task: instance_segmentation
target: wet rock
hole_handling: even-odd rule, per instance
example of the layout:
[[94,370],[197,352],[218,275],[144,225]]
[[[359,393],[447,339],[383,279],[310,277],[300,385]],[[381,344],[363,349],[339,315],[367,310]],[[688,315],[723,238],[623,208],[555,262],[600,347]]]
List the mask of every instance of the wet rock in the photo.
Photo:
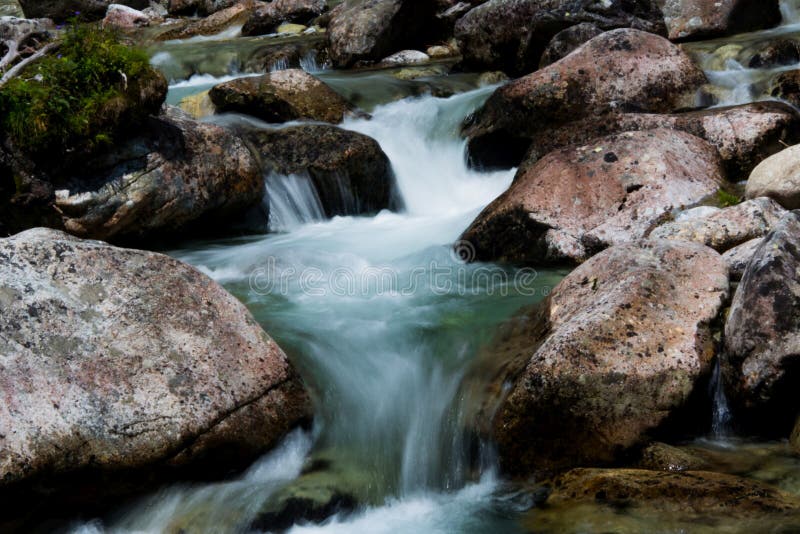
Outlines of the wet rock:
[[734,281],[740,281],[743,275],[745,270],[753,257],[756,251],[763,241],[763,238],[756,238],[725,251],[722,256],[728,266],[731,280]]
[[724,179],[720,161],[715,149],[705,141],[683,132],[661,129],[642,132],[629,132],[592,140],[590,144],[560,149],[533,163],[526,161],[520,167],[510,188],[483,211],[460,238],[473,244],[478,261],[505,261],[532,264],[548,264],[584,260],[606,247],[643,237],[676,209],[693,205],[716,192]]
[[783,100],[796,107],[800,107],[800,70],[793,70],[789,71],[781,72],[770,82],[768,92],[772,97]]
[[423,63],[430,61],[430,57],[423,52],[415,50],[402,50],[404,51],[397,52],[385,58],[379,63],[390,66]]
[[209,91],[203,91],[203,92],[185,97],[180,101],[179,106],[182,110],[189,114],[193,119],[198,119],[215,114],[215,108],[209,97]]
[[694,40],[713,37],[718,37],[773,27],[781,23],[779,0],[722,0],[713,2],[705,0],[666,0],[663,5],[664,20],[668,30],[668,35],[671,40]]
[[269,172],[282,175],[292,174],[306,176],[313,184],[327,216],[373,213],[391,206],[394,178],[388,158],[375,140],[362,134],[326,125],[303,125],[269,131],[261,130],[248,132],[246,136],[252,147],[253,152],[260,155],[262,168]]
[[543,52],[539,64],[539,68],[543,68],[561,59],[591,39],[603,33],[603,30],[599,28],[596,24],[587,22],[578,24],[561,31],[554,36]]
[[748,179],[745,191],[746,198],[754,198],[763,196],[772,198],[788,209],[800,209],[800,145],[795,145],[780,152],[766,159],[755,168]]
[[459,52],[456,44],[448,44],[446,45],[435,45],[430,47],[426,49],[426,54],[431,58],[437,58],[435,59],[457,56]]
[[209,476],[221,476],[232,468],[243,468],[311,414],[309,399],[284,353],[258,325],[243,305],[223,288],[192,267],[161,254],[113,247],[101,242],[80,240],[54,230],[34,229],[0,241],[0,351],[3,355],[3,371],[0,382],[0,491],[7,506],[3,521],[28,509],[65,507],[95,505],[94,498],[100,500],[179,476],[187,470],[203,471]]
[[207,226],[218,228],[237,219],[249,208],[258,209],[264,194],[263,178],[257,163],[241,140],[218,126],[196,122],[173,108],[166,115],[154,120],[136,137],[122,144],[103,157],[88,163],[84,175],[64,180],[55,194],[54,205],[66,230],[75,235],[97,239],[136,240],[149,236],[161,236]]
[[466,65],[473,69],[498,69],[514,75],[526,74],[536,70],[543,52],[553,37],[563,30],[580,23],[593,23],[603,30],[628,27],[665,35],[662,15],[656,1],[647,0],[638,2],[598,2],[590,0],[571,1],[567,0],[491,0],[473,9],[456,22],[454,35],[458,41]]
[[314,455],[300,476],[268,500],[258,513],[249,528],[256,531],[271,531],[287,529],[299,522],[321,522],[336,514],[345,514],[354,511],[357,507],[371,502],[368,495],[371,481],[369,474],[360,467],[328,451]]
[[697,424],[703,410],[695,404],[705,400],[705,381],[711,372],[714,349],[710,325],[720,311],[728,293],[727,268],[717,252],[698,244],[654,240],[612,247],[582,264],[555,287],[546,301],[521,326],[488,350],[497,361],[509,361],[508,374],[498,380],[511,383],[508,396],[502,401],[494,418],[493,429],[503,470],[516,477],[556,471],[578,465],[600,464],[614,461],[631,448],[644,445],[655,432],[664,433],[671,423],[670,433],[685,431]]
[[241,78],[218,85],[210,90],[209,95],[218,112],[235,112],[248,114],[269,122],[284,122],[293,120],[304,119],[335,123],[339,123],[350,110],[350,105],[337,93],[320,80],[300,69],[286,69],[261,76]]
[[694,471],[708,468],[708,464],[703,458],[696,455],[690,451],[663,443],[656,442],[648,446],[642,453],[638,466],[645,469],[660,471],[680,472],[690,470]]
[[510,167],[518,164],[530,143],[529,139],[537,136],[544,125],[554,125],[611,112],[671,112],[694,99],[694,93],[705,80],[705,76],[685,53],[664,38],[636,30],[623,29],[608,32],[596,37],[562,60],[536,72],[518,79],[498,89],[466,123],[463,133],[469,139],[468,150],[471,163],[479,167]]
[[328,29],[331,56],[334,66],[341,68],[350,67],[360,62],[372,62],[377,61],[399,50],[422,48],[427,42],[430,31],[430,25],[434,19],[435,6],[433,2],[421,2],[414,0],[373,0],[365,2],[347,2],[339,6],[333,13]]
[[180,25],[175,28],[162,33],[158,36],[159,40],[187,39],[195,36],[208,35],[215,35],[237,24],[242,24],[251,14],[255,8],[255,3],[251,0],[246,0],[235,4],[230,7],[217,11],[205,18],[200,19],[187,25]]
[[650,233],[650,237],[656,239],[665,239],[697,242],[723,252],[751,240],[765,236],[781,219],[786,212],[780,205],[768,198],[762,197],[720,210],[708,216],[690,218],[661,225]]
[[741,477],[705,471],[693,471],[677,473],[649,471],[632,469],[575,469],[555,479],[551,484],[552,491],[543,509],[532,510],[522,523],[533,532],[693,532],[710,533],[722,531],[729,532],[769,531],[778,532],[792,531],[800,527],[800,502],[797,497],[765,483]]
[[[735,106],[672,114],[632,113],[610,113],[595,117],[590,117],[561,124],[544,125],[537,131],[531,131],[528,138],[518,138],[517,142],[527,151],[526,159],[530,160],[542,157],[549,152],[569,145],[585,143],[593,138],[625,131],[641,131],[659,128],[668,128],[683,131],[704,139],[716,147],[724,163],[729,179],[735,181],[747,178],[755,167],[766,158],[784,149],[786,145],[800,142],[800,115],[788,105],[777,102],[762,102]],[[487,140],[486,145],[480,147],[481,151],[493,149],[495,154],[503,149]],[[514,165],[519,164],[510,159],[507,164]]]
[[762,49],[751,58],[748,64],[749,68],[756,69],[773,68],[775,67],[800,63],[800,42],[789,39],[778,39],[768,44],[766,48]]
[[261,35],[274,33],[281,24],[286,22],[293,23],[307,24],[327,10],[327,2],[323,0],[275,0],[262,5],[256,10],[245,24],[241,33],[246,36]]
[[119,4],[138,9],[143,9],[149,6],[149,0],[18,0],[26,18],[32,19],[39,18],[47,18],[58,22],[62,22],[75,17],[76,12],[80,13],[81,20],[102,20],[106,14],[109,4]]
[[279,70],[302,68],[304,63],[311,63],[314,67],[325,68],[330,66],[327,47],[327,41],[324,35],[305,35],[301,37],[283,40],[278,43],[256,49],[244,64],[244,68],[249,72],[273,72]]
[[800,212],[788,212],[757,248],[746,269],[732,302],[725,330],[724,340],[726,349],[721,361],[726,390],[733,400],[747,412],[743,416],[753,415],[752,424],[783,437],[788,436],[798,410],[796,393],[800,376],[798,364],[798,344],[800,340]]

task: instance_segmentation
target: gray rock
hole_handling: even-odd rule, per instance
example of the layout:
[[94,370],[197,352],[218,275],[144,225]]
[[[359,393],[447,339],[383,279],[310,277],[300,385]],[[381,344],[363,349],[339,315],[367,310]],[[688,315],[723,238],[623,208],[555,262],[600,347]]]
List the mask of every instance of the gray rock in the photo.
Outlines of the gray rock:
[[47,18],[57,21],[64,21],[75,17],[76,13],[80,13],[80,18],[86,20],[100,20],[105,16],[108,6],[112,4],[121,4],[140,10],[148,7],[150,0],[18,0],[26,18]]
[[771,199],[762,197],[720,210],[708,216],[689,218],[661,225],[650,233],[650,238],[690,241],[704,244],[720,252],[724,252],[748,241],[765,236],[781,219],[787,211]]
[[284,22],[306,24],[315,18],[323,14],[327,9],[327,0],[274,0],[257,8],[253,14],[243,26],[242,34],[246,36],[267,34],[275,32],[279,25]]
[[722,257],[728,266],[731,280],[734,281],[740,281],[746,269],[762,242],[764,238],[755,238],[730,249],[723,253]]
[[[161,481],[175,476],[176,469],[188,466],[211,472],[244,466],[273,445],[290,429],[310,415],[310,401],[286,356],[256,322],[242,304],[198,270],[161,254],[113,247],[101,242],[81,240],[54,230],[34,229],[0,241],[0,351],[3,371],[0,382],[0,490],[4,495],[42,491],[54,498],[81,499],[81,484],[102,481],[102,498],[134,488],[127,477],[154,475]],[[82,497],[93,499],[91,490]]]
[[[142,136],[123,144],[102,158],[92,162],[98,177],[96,183],[91,174],[73,180],[65,188],[56,190],[54,204],[60,214],[63,227],[74,235],[98,239],[139,239],[148,236],[179,232],[194,226],[208,224],[215,225],[237,219],[245,209],[260,206],[264,193],[263,177],[257,162],[241,140],[220,127],[195,121],[176,108],[171,108],[166,115],[154,121],[152,129],[141,132]],[[97,183],[93,188],[87,185]]]
[[716,192],[724,179],[720,161],[716,151],[710,144],[692,135],[672,130],[659,129],[642,132],[630,132],[591,140],[590,144],[573,146],[555,151],[535,162],[526,161],[520,167],[510,188],[483,211],[460,238],[473,243],[477,260],[546,264],[585,260],[604,248],[643,237],[677,209],[695,204]]
[[746,198],[769,197],[775,200],[787,209],[800,209],[800,145],[794,145],[764,160],[753,170],[747,182],[745,193]]
[[724,342],[726,350],[721,361],[727,391],[735,403],[754,416],[754,423],[782,437],[788,436],[797,412],[796,392],[800,379],[797,369],[798,347],[800,343],[800,212],[790,212],[785,215],[758,247],[747,267],[731,304],[731,308],[725,328]]

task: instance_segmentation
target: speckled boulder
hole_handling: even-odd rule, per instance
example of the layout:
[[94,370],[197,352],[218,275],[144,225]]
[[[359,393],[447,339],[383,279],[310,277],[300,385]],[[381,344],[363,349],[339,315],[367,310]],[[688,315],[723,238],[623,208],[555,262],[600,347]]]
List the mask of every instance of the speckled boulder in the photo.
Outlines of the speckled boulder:
[[592,39],[563,59],[545,68],[511,82],[497,89],[477,112],[467,120],[463,133],[469,140],[468,148],[471,164],[481,167],[494,167],[508,153],[511,160],[506,166],[515,166],[530,143],[528,139],[534,137],[545,127],[614,111],[669,112],[693,102],[695,93],[706,77],[685,52],[662,37],[637,30],[622,29],[604,33]]
[[[161,254],[113,247],[99,241],[84,241],[55,230],[33,229],[0,241],[0,397],[0,494],[16,496],[16,491],[55,494],[73,491],[88,481],[103,480],[102,498],[126,487],[128,477],[157,473],[158,479],[182,466],[225,468],[243,467],[309,415],[309,399],[285,355],[238,300],[196,269]],[[81,498],[81,490],[65,499]],[[92,500],[92,489],[82,497]]]
[[582,261],[606,247],[643,237],[677,209],[695,204],[716,192],[724,179],[720,160],[715,149],[708,143],[694,136],[673,130],[658,129],[644,132],[629,132],[591,140],[591,144],[568,147],[550,153],[539,161],[522,163],[510,188],[482,211],[460,238],[474,245],[476,259],[482,261],[502,261],[532,264],[547,264]]
[[710,325],[722,308],[728,293],[727,268],[717,252],[698,244],[655,240],[617,246],[598,254],[569,274],[517,329],[489,349],[494,360],[508,362],[508,374],[498,380],[512,383],[494,418],[493,431],[503,469],[514,476],[550,472],[574,466],[612,462],[629,449],[640,445],[671,418],[688,428],[700,412],[681,412],[690,406],[693,391],[711,373],[714,350]]
[[787,209],[800,209],[800,145],[794,145],[764,160],[753,170],[747,182],[745,194],[749,198],[755,198],[763,196],[769,197],[775,200]]

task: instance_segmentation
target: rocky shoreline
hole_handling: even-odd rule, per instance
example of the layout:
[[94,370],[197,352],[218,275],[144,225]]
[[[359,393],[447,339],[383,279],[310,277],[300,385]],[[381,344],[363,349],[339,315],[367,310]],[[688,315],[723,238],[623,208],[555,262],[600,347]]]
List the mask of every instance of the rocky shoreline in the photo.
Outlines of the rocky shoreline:
[[[442,73],[479,73],[498,86],[461,128],[469,164],[480,171],[517,168],[511,187],[485,207],[459,238],[472,247],[471,261],[572,269],[543,302],[521,312],[479,356],[494,372],[480,377],[486,393],[468,432],[496,445],[502,473],[535,499],[529,530],[566,528],[559,515],[570,508],[631,506],[661,514],[677,510],[752,521],[779,516],[800,525],[800,496],[733,473],[713,471],[712,464],[673,446],[709,433],[714,407],[709,388],[724,392],[731,408],[734,434],[785,441],[800,455],[800,406],[795,397],[800,308],[800,88],[788,67],[771,80],[765,97],[729,106],[715,91],[709,73],[686,43],[772,28],[782,20],[778,1],[583,2],[518,0],[344,0],[182,0],[110,2],[95,0],[20,0],[23,17],[0,16],[0,433],[0,495],[18,511],[0,518],[0,528],[25,529],[38,505],[98,513],[117,502],[203,469],[212,480],[240,471],[313,416],[312,395],[287,357],[238,300],[198,270],[147,249],[192,238],[262,234],[269,232],[269,188],[276,176],[299,176],[317,193],[325,219],[400,210],[392,164],[377,140],[342,127],[345,121],[370,115],[320,77],[297,67],[308,50],[344,73],[391,69],[397,80],[420,82],[423,92]],[[182,100],[181,108],[167,104],[169,80],[137,47],[218,36],[230,30],[249,39],[288,39],[232,78]],[[357,476],[338,488],[325,469],[310,469],[257,517],[253,528],[287,528],[300,518],[318,521],[360,505]],[[735,49],[753,71],[800,63],[800,40],[775,39],[763,46]]]

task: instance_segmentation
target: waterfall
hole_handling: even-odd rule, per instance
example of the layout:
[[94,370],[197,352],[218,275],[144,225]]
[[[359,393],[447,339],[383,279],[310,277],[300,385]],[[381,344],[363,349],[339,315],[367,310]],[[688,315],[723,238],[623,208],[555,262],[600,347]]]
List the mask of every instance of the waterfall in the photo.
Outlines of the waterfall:
[[717,356],[709,387],[712,401],[712,420],[711,433],[713,438],[718,439],[724,439],[730,435],[732,416],[724,389],[724,380],[722,379],[721,370],[720,358]]
[[269,204],[269,229],[274,232],[285,232],[307,223],[323,220],[325,216],[323,207],[316,190],[308,174],[287,176],[275,174],[270,174],[266,179],[266,194]]

